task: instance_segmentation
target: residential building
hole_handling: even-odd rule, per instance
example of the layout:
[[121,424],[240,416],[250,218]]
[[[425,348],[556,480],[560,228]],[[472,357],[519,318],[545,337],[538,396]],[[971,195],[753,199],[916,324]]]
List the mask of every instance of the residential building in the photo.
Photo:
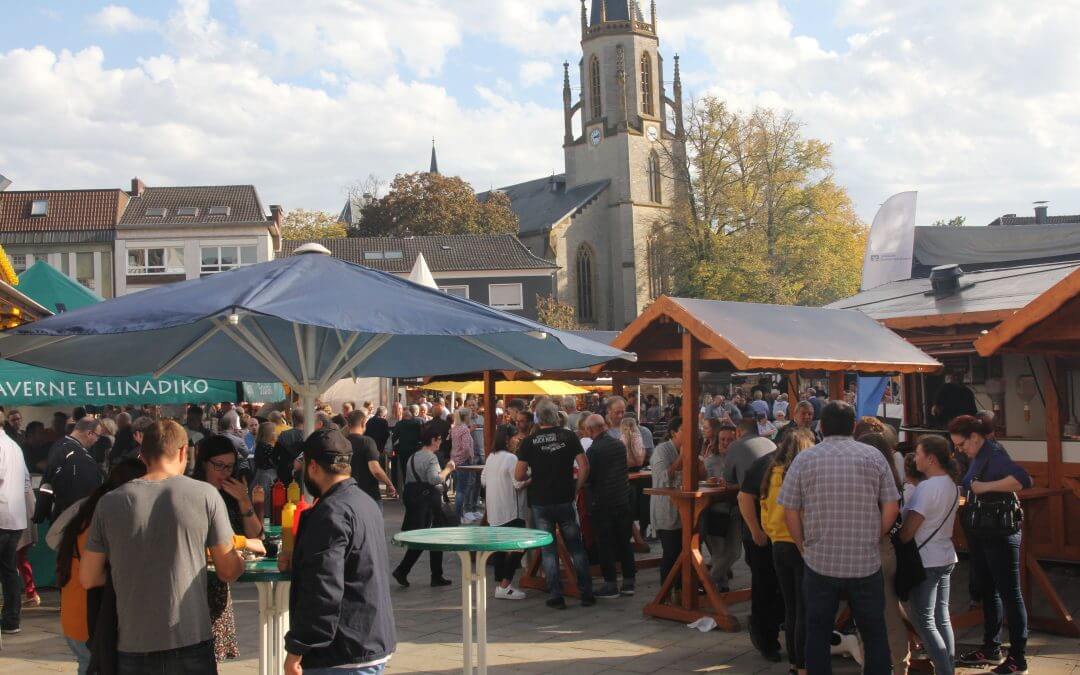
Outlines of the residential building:
[[[403,237],[371,237],[321,239],[313,241],[325,247],[337,258],[407,278],[418,256],[422,254],[436,282],[444,292],[473,300],[533,319],[537,318],[537,297],[552,296],[557,265],[532,254],[515,235],[450,235]],[[283,241],[281,255],[288,255],[299,247],[311,241]]]
[[114,262],[116,270],[116,294],[121,295],[171,282],[189,279],[273,259],[280,240],[280,230],[283,213],[281,207],[272,205],[268,217],[254,187],[250,185],[162,187],[149,187],[136,177],[132,183],[126,207],[116,227]]
[[128,202],[128,195],[120,189],[89,189],[85,190],[70,190],[0,191],[0,242],[6,251],[16,273],[20,273],[39,260],[43,260],[102,297],[112,297],[115,292],[112,255],[117,223]]

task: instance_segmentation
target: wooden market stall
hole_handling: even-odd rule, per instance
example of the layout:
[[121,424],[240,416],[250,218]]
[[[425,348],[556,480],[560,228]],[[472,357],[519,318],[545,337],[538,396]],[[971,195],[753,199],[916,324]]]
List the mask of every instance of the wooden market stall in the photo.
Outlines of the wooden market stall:
[[[697,474],[698,438],[696,432],[701,372],[764,370],[790,374],[806,371],[827,371],[833,388],[842,387],[843,373],[925,373],[939,371],[941,364],[862,313],[842,310],[661,297],[614,339],[613,346],[638,353],[638,362],[611,362],[595,369],[614,377],[661,373],[681,376],[683,429],[681,489],[655,493],[677,501],[683,528],[683,552],[655,598],[644,609],[645,615],[687,622],[709,615],[725,630],[738,630],[739,624],[727,605],[747,599],[748,591],[719,592],[706,569],[700,549],[701,536],[697,526],[702,512],[715,500],[733,500],[736,492],[730,488],[702,488]],[[704,606],[695,592],[681,593],[677,601],[673,589],[679,579],[683,589],[693,589],[700,583],[705,590]]]

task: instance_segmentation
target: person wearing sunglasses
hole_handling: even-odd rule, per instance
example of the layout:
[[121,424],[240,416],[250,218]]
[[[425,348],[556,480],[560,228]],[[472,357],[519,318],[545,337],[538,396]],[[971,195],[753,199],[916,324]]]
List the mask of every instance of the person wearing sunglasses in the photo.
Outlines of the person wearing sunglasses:
[[[225,504],[228,518],[234,534],[248,537],[248,548],[258,548],[256,541],[262,536],[262,522],[255,512],[249,493],[247,481],[238,474],[239,451],[233,439],[220,433],[203,438],[198,444],[194,469],[192,478],[206,482],[218,490]],[[214,575],[208,575],[208,596],[215,657],[218,662],[239,657],[235,617],[233,610],[229,585]]]

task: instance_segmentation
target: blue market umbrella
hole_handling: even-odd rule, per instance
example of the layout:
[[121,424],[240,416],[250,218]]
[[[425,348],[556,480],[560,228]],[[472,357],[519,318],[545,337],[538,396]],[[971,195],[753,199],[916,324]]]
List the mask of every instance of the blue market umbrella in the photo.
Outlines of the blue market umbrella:
[[434,376],[488,370],[570,370],[620,358],[633,360],[633,354],[384,273],[335,259],[322,247],[307,245],[289,257],[124,296],[24,325],[0,335],[0,357],[67,372],[95,375],[125,375],[149,372],[252,381],[281,380],[300,394],[308,412],[319,395],[341,378],[371,376],[394,377]]

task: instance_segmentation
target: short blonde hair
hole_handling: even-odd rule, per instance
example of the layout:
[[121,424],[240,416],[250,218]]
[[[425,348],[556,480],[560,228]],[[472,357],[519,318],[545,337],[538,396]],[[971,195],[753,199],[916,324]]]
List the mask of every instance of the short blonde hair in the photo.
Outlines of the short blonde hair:
[[163,459],[176,459],[179,455],[180,449],[187,446],[188,440],[186,430],[173,420],[165,420],[152,423],[143,433],[143,441],[141,447],[141,455],[147,463]]

